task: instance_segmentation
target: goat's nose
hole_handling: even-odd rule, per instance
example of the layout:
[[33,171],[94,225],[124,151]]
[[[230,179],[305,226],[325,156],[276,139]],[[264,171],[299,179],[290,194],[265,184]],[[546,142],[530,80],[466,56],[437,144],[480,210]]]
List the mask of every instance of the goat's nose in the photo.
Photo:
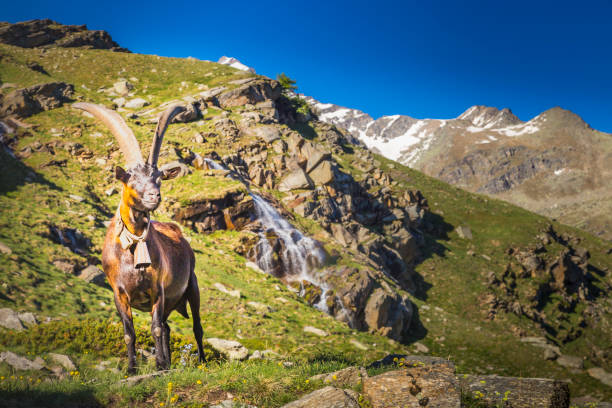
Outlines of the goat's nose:
[[151,201],[155,200],[159,200],[161,197],[161,195],[159,191],[155,192],[151,192],[147,193],[146,198]]

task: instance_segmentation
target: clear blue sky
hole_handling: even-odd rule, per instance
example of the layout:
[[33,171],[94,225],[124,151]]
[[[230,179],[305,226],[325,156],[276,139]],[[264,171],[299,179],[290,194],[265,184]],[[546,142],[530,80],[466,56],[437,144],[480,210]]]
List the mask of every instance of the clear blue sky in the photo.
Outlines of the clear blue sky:
[[376,117],[393,114],[404,114],[419,118],[448,118],[457,116],[471,105],[480,104],[511,108],[519,118],[526,120],[553,106],[560,106],[579,114],[596,129],[612,132],[612,2],[514,1],[420,1],[416,2],[360,1],[282,1],[152,1],[142,3],[110,1],[91,2],[23,1],[3,2],[0,20],[13,22],[47,17],[65,24],[87,24],[88,28],[108,30],[119,44],[137,53],[216,60],[223,55],[234,56],[260,73],[274,78],[280,71],[297,80],[300,91],[323,101],[360,109]]

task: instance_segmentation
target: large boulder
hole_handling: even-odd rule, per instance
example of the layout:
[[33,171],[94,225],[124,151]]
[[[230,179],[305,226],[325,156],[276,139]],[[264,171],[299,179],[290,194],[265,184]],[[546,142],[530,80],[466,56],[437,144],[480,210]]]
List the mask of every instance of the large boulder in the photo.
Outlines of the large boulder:
[[305,396],[298,400],[285,405],[281,408],[359,408],[360,406],[358,402],[359,398],[358,394],[354,391],[350,390],[343,390],[328,385],[327,387],[317,390]]
[[42,370],[44,367],[44,361],[38,358],[33,361],[9,351],[4,352],[0,353],[0,362],[3,362],[18,370]]
[[11,309],[7,308],[2,308],[0,311],[0,326],[9,329],[19,331],[23,330],[25,328],[20,319],[18,313]]
[[85,25],[62,25],[49,19],[42,19],[40,20],[33,20],[12,24],[4,22],[0,24],[0,43],[3,43],[26,48],[46,46],[71,47],[85,47],[97,49],[108,49],[112,51],[127,52],[130,51],[119,46],[106,31],[98,30],[88,30]]
[[252,81],[237,88],[219,94],[216,98],[221,107],[226,108],[236,106],[242,106],[248,104],[253,104],[253,105],[266,100],[275,100],[280,97],[282,89],[280,85],[277,81],[266,79],[257,79],[259,80]]
[[[476,397],[490,406],[509,406],[516,408],[564,408],[569,407],[570,397],[568,383],[557,380],[534,378],[501,377],[493,375],[458,375],[463,393],[472,397]],[[503,402],[505,397],[507,401],[507,405]]]
[[106,281],[104,272],[94,265],[90,265],[80,271],[78,277],[89,283],[92,283],[100,286],[104,285]]
[[301,168],[297,168],[285,176],[281,181],[278,187],[279,191],[285,192],[298,189],[308,189],[312,188],[312,182],[305,172]]
[[410,325],[413,313],[412,305],[409,299],[382,288],[377,288],[372,294],[368,300],[364,312],[364,319],[366,324],[370,331],[376,332],[399,341]]
[[324,185],[331,183],[334,179],[334,174],[332,166],[331,161],[327,160],[322,160],[313,170],[309,171],[308,175],[317,186]]
[[16,90],[10,93],[0,100],[0,117],[14,115],[18,117],[25,118],[40,112],[57,108],[63,105],[64,102],[68,102],[73,95],[74,91],[73,85],[62,82],[50,82]]
[[364,379],[363,384],[363,392],[370,402],[373,408],[386,408],[409,407],[419,408],[424,407],[461,408],[461,392],[458,381],[455,376],[453,363],[445,364],[425,364],[420,361],[412,365],[409,360],[403,362],[398,359],[406,368],[387,372],[376,376]]

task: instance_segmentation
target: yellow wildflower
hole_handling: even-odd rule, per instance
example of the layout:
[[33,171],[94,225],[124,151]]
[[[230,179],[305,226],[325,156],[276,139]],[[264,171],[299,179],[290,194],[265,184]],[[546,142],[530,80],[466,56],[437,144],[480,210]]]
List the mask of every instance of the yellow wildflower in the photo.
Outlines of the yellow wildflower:
[[196,383],[199,385],[203,384],[202,383],[202,381],[198,379]]

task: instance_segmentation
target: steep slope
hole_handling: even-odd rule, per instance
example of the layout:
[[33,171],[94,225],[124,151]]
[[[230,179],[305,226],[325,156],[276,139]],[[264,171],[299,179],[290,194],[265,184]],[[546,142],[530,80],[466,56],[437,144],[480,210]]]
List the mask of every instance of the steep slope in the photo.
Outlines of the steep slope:
[[605,182],[612,172],[609,159],[612,154],[612,136],[590,128],[579,116],[560,108],[553,108],[526,122],[520,121],[510,110],[481,106],[471,107],[455,119],[442,120],[430,119],[419,120],[403,115],[384,116],[375,120],[361,111],[321,103],[311,98],[306,98],[318,113],[320,120],[346,128],[370,148],[391,159],[463,188],[503,199],[528,209],[584,229],[608,239],[612,239],[611,193]]
[[[109,288],[85,281],[84,269],[98,265],[105,224],[113,214],[119,198],[111,170],[123,161],[111,134],[97,122],[60,102],[26,118],[3,118],[0,181],[0,279],[0,305],[21,312],[32,312],[42,324],[22,333],[0,329],[1,349],[35,354],[49,360],[49,352],[71,353],[81,374],[32,386],[26,380],[51,378],[49,373],[28,373],[25,381],[10,379],[0,385],[11,398],[37,398],[63,405],[149,406],[170,400],[169,381],[183,404],[207,403],[233,397],[260,406],[278,406],[323,384],[306,381],[312,375],[355,364],[366,364],[391,352],[451,356],[461,372],[571,379],[572,395],[612,399],[612,389],[589,375],[588,369],[612,370],[609,339],[612,310],[609,301],[611,259],[608,242],[505,203],[456,188],[351,144],[347,131],[318,121],[294,122],[276,82],[211,62],[84,49],[51,48],[45,51],[1,45],[0,80],[14,85],[2,89],[4,104],[16,90],[51,81],[73,84],[72,100],[87,100],[116,108],[145,147],[149,141],[159,112],[173,100],[189,105],[189,113],[170,126],[160,159],[168,179],[162,185],[163,204],[155,218],[180,222],[196,253],[205,336],[238,340],[251,351],[273,350],[278,357],[241,363],[218,362],[213,352],[207,365],[199,369],[187,347],[191,339],[189,320],[173,315],[170,324],[179,335],[174,346],[176,372],[129,389],[117,383],[122,373],[96,370],[104,359],[109,368],[125,369],[120,328],[108,321],[117,321]],[[306,279],[282,259],[287,243],[257,215],[253,194],[265,200],[302,235],[318,241],[326,253],[325,263],[308,265]],[[258,244],[266,241],[274,251],[272,274],[262,274],[249,260],[266,269]],[[562,366],[569,355],[578,357],[584,370]],[[47,68],[48,75],[24,68],[31,61]],[[6,363],[0,363],[0,374],[8,378],[15,373]],[[140,327],[150,324],[147,314],[135,315]],[[549,360],[541,345],[556,357],[564,355],[565,359]],[[153,370],[143,360],[141,372]],[[209,160],[228,169],[214,169]],[[404,122],[407,129],[419,122]]]

